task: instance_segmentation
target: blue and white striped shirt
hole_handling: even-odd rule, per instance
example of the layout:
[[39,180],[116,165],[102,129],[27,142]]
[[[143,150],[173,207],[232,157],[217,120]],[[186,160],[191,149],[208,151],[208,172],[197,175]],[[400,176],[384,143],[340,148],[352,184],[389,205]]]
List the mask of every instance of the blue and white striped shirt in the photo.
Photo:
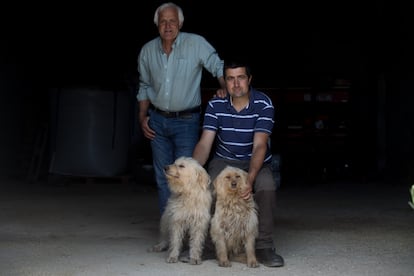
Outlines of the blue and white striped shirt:
[[[208,102],[204,116],[203,129],[211,130],[216,132],[216,144],[215,157],[223,158],[233,160],[250,160],[252,153],[254,132],[265,132],[271,135],[274,124],[274,107],[270,98],[262,92],[251,88],[250,93],[250,101],[248,106],[239,112],[236,111],[231,104],[229,95],[225,98],[214,98]],[[264,162],[271,162],[272,155],[269,142],[268,147]]]

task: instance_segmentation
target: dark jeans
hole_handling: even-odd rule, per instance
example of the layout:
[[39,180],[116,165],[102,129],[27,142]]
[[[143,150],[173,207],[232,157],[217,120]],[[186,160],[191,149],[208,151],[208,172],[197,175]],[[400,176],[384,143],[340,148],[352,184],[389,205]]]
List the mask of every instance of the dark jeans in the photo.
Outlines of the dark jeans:
[[[258,206],[259,224],[259,235],[256,241],[256,249],[267,248],[274,248],[273,237],[274,215],[276,204],[276,185],[270,164],[264,164],[257,177],[253,187],[254,193],[254,198]],[[230,165],[248,171],[249,167],[250,161],[236,161],[217,158],[213,158],[208,165],[208,171],[212,180],[212,182],[225,166]]]
[[185,117],[167,118],[156,112],[151,110],[149,125],[157,134],[151,143],[154,170],[158,191],[160,216],[164,212],[170,193],[170,192],[164,171],[165,166],[173,163],[178,158],[184,156],[191,157],[195,146],[199,139],[200,127],[200,113],[193,113]]

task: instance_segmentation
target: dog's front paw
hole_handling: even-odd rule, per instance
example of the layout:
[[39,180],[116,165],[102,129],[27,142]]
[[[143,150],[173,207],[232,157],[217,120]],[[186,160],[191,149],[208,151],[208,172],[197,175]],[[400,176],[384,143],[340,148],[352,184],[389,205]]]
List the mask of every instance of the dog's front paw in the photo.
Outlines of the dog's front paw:
[[192,265],[197,265],[202,264],[202,259],[198,257],[199,258],[190,258],[189,264],[190,263]]
[[167,259],[166,260],[167,263],[177,263],[178,261],[178,256],[174,255],[169,255]]
[[221,267],[230,267],[232,266],[231,262],[227,259],[228,260],[218,260],[218,265]]
[[257,260],[255,259],[251,260],[248,260],[247,262],[247,266],[251,268],[254,268],[259,267],[259,264]]

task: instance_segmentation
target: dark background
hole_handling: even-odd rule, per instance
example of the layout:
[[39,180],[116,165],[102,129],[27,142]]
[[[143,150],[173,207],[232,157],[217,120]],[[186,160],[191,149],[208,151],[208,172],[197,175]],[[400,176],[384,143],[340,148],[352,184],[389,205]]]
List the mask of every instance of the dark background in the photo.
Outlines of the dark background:
[[[207,1],[196,5],[188,1],[178,1],[184,10],[185,20],[183,31],[196,32],[206,37],[217,49],[223,58],[238,53],[250,58],[257,73],[257,79],[267,86],[286,79],[308,78],[310,74],[335,74],[346,75],[360,73],[367,66],[378,67],[372,62],[386,63],[384,54],[399,47],[395,42],[399,31],[394,20],[390,18],[393,12],[385,3],[362,4],[349,1],[319,4],[295,2],[266,4],[259,2],[244,4],[232,2]],[[121,74],[135,73],[136,63],[136,56],[142,44],[157,35],[157,29],[152,22],[154,10],[161,1],[148,1],[138,5],[113,3],[94,5],[68,3],[57,6],[32,7],[14,7],[11,11],[14,15],[5,20],[9,30],[9,54],[25,65],[29,75],[36,73],[36,79],[48,82],[62,79],[66,83],[88,76],[89,81],[101,82],[104,76],[117,80]],[[98,79],[90,79],[91,75]]]
[[[401,51],[407,51],[401,43],[404,39],[398,22],[404,23],[405,8],[379,1],[363,4],[350,1],[334,1],[326,3],[313,3],[290,1],[283,3],[264,4],[260,1],[251,3],[209,1],[193,3],[189,1],[176,1],[183,7],[185,18],[183,31],[196,32],[206,37],[216,48],[223,58],[236,54],[244,56],[250,60],[255,71],[256,84],[260,86],[276,86],[287,80],[313,79],[327,76],[346,77],[364,74],[370,71],[374,74],[390,68]],[[25,75],[42,84],[62,84],[78,82],[101,83],[105,80],[115,82],[136,73],[136,57],[141,46],[147,41],[158,35],[157,30],[152,21],[154,10],[163,1],[148,1],[139,5],[115,3],[94,5],[71,2],[57,6],[12,7],[4,20],[7,31],[7,59],[11,62],[20,64]]]
[[[254,78],[253,85],[260,88],[268,88],[298,86],[329,87],[335,79],[350,79],[352,84],[353,110],[356,138],[355,145],[356,159],[366,160],[367,175],[383,176],[384,171],[395,177],[404,179],[412,177],[413,157],[413,98],[411,25],[412,3],[377,1],[367,3],[359,1],[303,1],[284,1],[280,2],[258,1],[244,3],[237,1],[175,1],[183,8],[185,19],[182,31],[199,33],[208,39],[224,59],[233,55],[244,56],[252,65]],[[152,21],[155,9],[162,1],[143,1],[135,3],[90,3],[62,2],[47,5],[42,3],[19,5],[4,4],[2,11],[1,79],[1,148],[2,153],[0,171],[3,175],[20,177],[25,175],[31,158],[34,141],[41,123],[49,121],[49,92],[53,87],[90,86],[106,89],[130,89],[137,79],[136,61],[141,45],[159,34]],[[215,87],[217,82],[207,74],[202,82],[203,87]],[[379,166],[379,161],[387,163]]]

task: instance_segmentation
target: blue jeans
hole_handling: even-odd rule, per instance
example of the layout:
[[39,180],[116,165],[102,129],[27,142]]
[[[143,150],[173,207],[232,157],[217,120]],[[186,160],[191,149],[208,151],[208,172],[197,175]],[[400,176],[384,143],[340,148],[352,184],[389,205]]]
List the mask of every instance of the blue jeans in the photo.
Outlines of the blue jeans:
[[153,163],[158,192],[160,215],[164,212],[170,193],[170,192],[164,171],[165,166],[173,163],[178,157],[185,156],[191,157],[195,146],[199,139],[200,131],[200,113],[194,113],[190,116],[175,118],[167,118],[154,111],[150,110],[150,117],[149,126],[156,132],[156,136],[151,142]]

